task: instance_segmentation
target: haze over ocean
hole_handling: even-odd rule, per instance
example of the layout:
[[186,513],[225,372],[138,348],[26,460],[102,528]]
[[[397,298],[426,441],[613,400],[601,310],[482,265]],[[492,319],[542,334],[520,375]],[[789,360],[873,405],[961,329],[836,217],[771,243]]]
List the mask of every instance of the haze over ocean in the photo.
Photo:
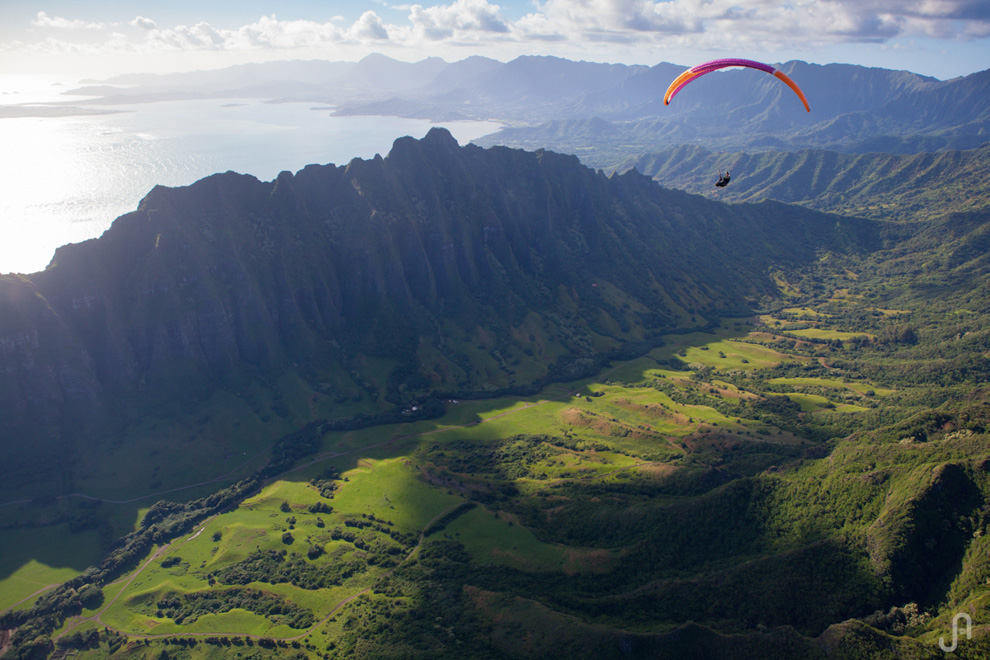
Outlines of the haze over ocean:
[[[220,99],[166,102],[106,107],[112,114],[53,117],[0,118],[0,139],[7,155],[0,163],[4,194],[0,196],[0,273],[44,270],[58,246],[99,236],[115,218],[136,208],[141,198],[156,185],[183,186],[215,173],[231,170],[269,181],[285,170],[295,172],[312,163],[344,165],[352,159],[386,155],[394,139],[407,135],[420,139],[434,125],[427,120],[374,116],[335,117],[328,108],[315,108],[313,103],[270,104],[257,100]],[[54,101],[60,88],[28,78],[6,79],[0,83],[3,104]],[[494,122],[460,121],[443,123],[461,144],[499,129]]]

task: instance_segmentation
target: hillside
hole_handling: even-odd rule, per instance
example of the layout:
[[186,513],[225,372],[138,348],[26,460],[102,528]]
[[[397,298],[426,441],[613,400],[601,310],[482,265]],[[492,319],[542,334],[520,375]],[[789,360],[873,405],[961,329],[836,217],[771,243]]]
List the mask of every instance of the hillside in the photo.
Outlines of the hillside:
[[[326,419],[283,436],[257,470],[228,476],[221,490],[184,489],[140,513],[141,522],[87,569],[55,589],[20,587],[0,562],[0,627],[15,626],[15,657],[74,651],[79,658],[210,658],[239,653],[259,658],[391,657],[454,658],[554,657],[713,658],[937,658],[955,612],[986,621],[990,405],[985,252],[976,260],[942,252],[946,244],[980,246],[985,217],[944,218],[888,251],[830,256],[809,268],[774,274],[781,292],[762,315],[725,320],[702,331],[663,335],[660,345],[639,358],[615,361],[600,373],[522,396],[450,402],[443,417],[342,430]],[[133,503],[88,501],[79,496],[7,507],[5,534],[34,539],[29,515],[78,545],[90,537],[100,516],[134,518]],[[972,640],[962,637],[958,657],[985,655],[990,640],[978,627]],[[9,545],[17,559],[44,555],[22,543]]]
[[[701,147],[684,145],[656,153],[646,154],[626,164],[621,170],[633,168],[652,177],[664,186],[711,196],[722,201],[740,201],[751,202],[768,199],[801,204],[818,210],[891,221],[930,219],[947,213],[977,210],[990,205],[990,149],[986,146],[972,150],[899,155],[883,153],[851,154],[814,150],[791,152],[712,152]],[[731,186],[717,191],[712,185],[718,171],[727,169],[733,174]]]
[[[892,204],[909,222],[862,220],[774,202],[727,204],[661,186],[635,171],[606,177],[561,154],[459,145],[439,128],[422,140],[400,139],[386,158],[309,168],[266,182],[228,172],[180,189],[157,188],[99,239],[61,249],[41,274],[0,278],[0,359],[4,433],[0,512],[0,632],[11,657],[142,658],[293,657],[516,658],[935,658],[957,612],[969,612],[978,626],[956,655],[986,656],[990,479],[990,289],[986,206],[939,214],[933,199],[953,195],[954,177],[984,156],[979,152],[900,157],[888,162],[920,191],[913,199],[890,178],[849,192],[851,205]],[[854,171],[843,155],[811,153],[778,155],[779,176],[827,198],[826,166]]]
[[[9,375],[0,385],[5,487],[17,488],[28,464],[50,473],[40,462],[51,451],[69,458],[90,451],[93,440],[143,419],[173,415],[174,405],[192,410],[219,392],[235,393],[259,438],[317,418],[393,415],[436,392],[467,396],[517,390],[594,371],[610,356],[645,351],[659,333],[704,324],[721,314],[746,313],[755,302],[777,290],[767,271],[804,265],[824,251],[855,251],[876,246],[881,231],[868,221],[837,218],[774,203],[731,207],[661,187],[636,172],[610,177],[583,167],[574,156],[458,146],[448,132],[435,128],[424,140],[399,139],[387,158],[308,168],[267,182],[228,172],[180,189],[154,188],[135,211],[118,219],[101,238],[60,248],[45,272],[0,278],[0,368]],[[291,376],[294,391],[306,392],[312,404],[290,415],[281,378]],[[61,489],[72,489],[74,469],[62,466]],[[229,434],[231,421],[216,421],[207,434]]]

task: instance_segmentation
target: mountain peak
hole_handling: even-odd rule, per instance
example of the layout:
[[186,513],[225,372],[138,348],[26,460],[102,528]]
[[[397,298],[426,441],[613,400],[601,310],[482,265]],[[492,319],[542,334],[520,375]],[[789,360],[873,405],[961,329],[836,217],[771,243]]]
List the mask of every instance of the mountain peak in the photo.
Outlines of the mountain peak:
[[368,64],[396,63],[400,61],[380,53],[370,53],[358,61],[361,63]]
[[459,143],[446,128],[437,126],[430,129],[421,141],[425,145],[433,145],[451,147],[458,147]]
[[408,135],[395,140],[387,157],[391,163],[400,163],[415,159],[423,158],[423,154],[451,154],[459,148],[459,144],[447,129],[440,127],[433,127],[420,141]]

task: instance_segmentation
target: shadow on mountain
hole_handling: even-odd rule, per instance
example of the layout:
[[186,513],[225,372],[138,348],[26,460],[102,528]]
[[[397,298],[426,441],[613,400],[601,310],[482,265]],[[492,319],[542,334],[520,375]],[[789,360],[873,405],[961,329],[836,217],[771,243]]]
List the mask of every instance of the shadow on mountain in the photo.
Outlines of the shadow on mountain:
[[[99,240],[61,249],[46,272],[0,279],[0,366],[23,377],[0,381],[5,424],[37,442],[5,443],[6,471],[24,478],[24,466],[49,467],[50,483],[25,478],[6,487],[62,499],[5,507],[2,513],[22,527],[44,520],[95,530],[102,544],[77,553],[101,564],[82,578],[107,583],[135,566],[153,550],[273,485],[250,505],[264,511],[268,548],[253,546],[208,576],[204,558],[200,578],[240,587],[276,574],[306,585],[320,578],[307,561],[331,562],[309,537],[351,545],[333,557],[335,569],[373,560],[395,569],[394,595],[418,594],[411,618],[421,622],[443,606],[457,613],[442,623],[463,632],[485,615],[465,605],[488,596],[536,601],[558,614],[615,628],[658,621],[675,628],[690,618],[705,626],[788,626],[816,635],[832,622],[886,605],[887,597],[860,544],[839,537],[807,507],[792,526],[786,491],[770,468],[797,464],[814,443],[763,422],[754,427],[705,403],[736,394],[701,365],[693,381],[683,369],[690,347],[746,334],[708,321],[749,311],[779,287],[767,274],[878,246],[883,233],[876,224],[769,203],[731,207],[660,187],[635,172],[609,178],[559,154],[458,146],[446,131],[434,130],[423,140],[399,139],[388,158],[307,169],[264,183],[228,172],[179,190],[157,189]],[[641,383],[647,371],[664,371],[682,387],[649,384],[647,403],[624,392],[604,411],[609,381]],[[768,418],[798,420],[799,405],[771,396]],[[645,357],[634,360],[672,332],[690,333]],[[333,526],[318,527],[315,518],[336,508]],[[530,417],[542,407],[561,409],[544,420]],[[32,551],[2,569],[9,578]],[[181,562],[152,570],[201,570]],[[57,553],[33,552],[64,567]],[[370,597],[367,611],[389,618]],[[425,562],[402,562],[418,548]]]

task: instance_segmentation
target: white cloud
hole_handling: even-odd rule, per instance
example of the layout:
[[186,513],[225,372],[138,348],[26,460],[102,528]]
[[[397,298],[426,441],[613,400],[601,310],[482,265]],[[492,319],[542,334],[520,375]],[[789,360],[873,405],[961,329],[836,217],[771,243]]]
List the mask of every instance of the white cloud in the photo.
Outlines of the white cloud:
[[489,4],[486,0],[455,0],[453,4],[427,7],[412,5],[409,9],[409,18],[412,28],[412,34],[419,38],[432,41],[464,36],[473,33],[481,35],[486,34],[495,35],[508,33],[511,29],[500,16],[500,6]]
[[387,30],[383,25],[380,18],[372,11],[366,11],[352,26],[347,32],[348,36],[359,41],[385,40],[389,38],[389,34]]
[[945,38],[978,38],[986,35],[990,24],[990,4],[983,0],[821,0],[817,8],[846,24],[849,29],[830,32],[832,36],[883,41],[896,37],[925,36],[937,36]]
[[[386,23],[375,11],[367,11],[347,27],[338,15],[327,21],[281,20],[272,15],[235,29],[218,28],[204,22],[164,28],[142,15],[124,24],[110,25],[52,16],[40,11],[30,24],[39,28],[106,30],[128,26],[142,30],[138,35],[107,34],[102,44],[84,46],[112,51],[239,51],[308,49],[350,45],[415,49],[445,44],[474,46],[515,44],[523,53],[527,43],[563,42],[573,49],[586,44],[639,44],[658,49],[708,49],[726,51],[774,51],[795,48],[829,47],[844,43],[881,44],[914,37],[961,40],[985,39],[990,35],[990,3],[986,0],[542,0],[537,0],[532,11],[514,21],[505,18],[499,5],[483,0],[454,0],[447,3],[406,5],[407,19]],[[73,42],[48,40],[32,43],[32,49],[68,51],[83,47]],[[23,42],[7,42],[0,50],[24,48]]]
[[273,15],[260,18],[257,22],[232,31],[222,31],[223,40],[218,46],[228,50],[235,49],[289,49],[306,47],[336,41],[342,31],[331,23],[320,23],[304,20],[280,21]]
[[514,31],[534,37],[657,43],[705,48],[728,48],[762,45],[766,51],[789,46],[853,42],[885,42],[891,39],[915,35],[965,39],[986,37],[990,25],[990,4],[984,0],[570,0],[547,0],[513,25]]
[[211,50],[224,48],[229,41],[229,30],[226,34],[204,22],[191,26],[181,25],[171,29],[150,31],[143,45],[154,50],[162,49],[167,50]]
[[106,23],[90,22],[77,19],[71,20],[65,18],[48,16],[45,11],[39,11],[35,19],[31,20],[31,25],[35,27],[47,28],[70,29],[90,29],[94,30],[107,28]]
[[[696,33],[702,31],[704,19],[716,16],[720,13],[713,3],[678,0],[674,2],[653,2],[649,0],[548,0],[545,4],[538,6],[538,11],[523,18],[520,22],[524,29],[539,25],[541,31],[554,31],[562,33],[625,33],[631,38],[636,38],[637,33],[657,32],[662,33]],[[691,8],[682,5],[696,5]]]
[[141,16],[137,16],[127,24],[145,30],[149,30],[156,29],[157,26],[154,20]]
[[203,22],[191,26],[181,25],[165,29],[156,28],[150,19],[136,19],[129,24],[148,30],[143,40],[133,44],[136,49],[147,51],[165,50],[178,51],[221,50],[227,51],[275,49],[297,49],[326,46],[335,44],[372,43],[389,39],[389,30],[374,12],[367,11],[349,27],[341,28],[333,23],[341,17],[336,17],[325,23],[306,20],[279,20],[274,16],[263,16],[255,22],[236,29],[222,29]]

